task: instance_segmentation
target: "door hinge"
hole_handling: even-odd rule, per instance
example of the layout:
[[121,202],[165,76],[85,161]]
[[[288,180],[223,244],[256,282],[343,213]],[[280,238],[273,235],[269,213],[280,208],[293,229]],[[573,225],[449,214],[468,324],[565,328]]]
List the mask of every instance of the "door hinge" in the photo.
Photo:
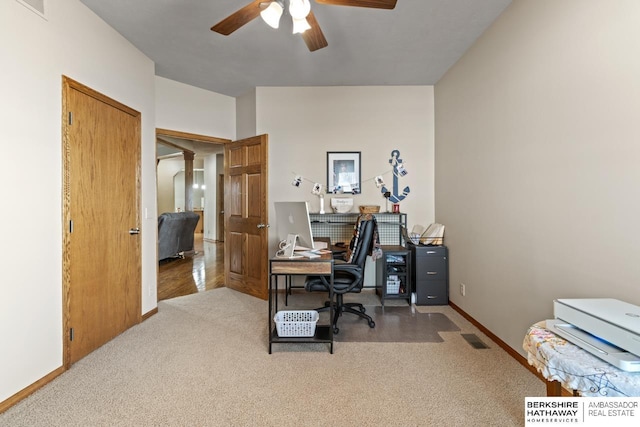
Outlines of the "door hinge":
[[72,112],[68,112],[68,124],[71,125],[73,124],[73,114]]
[[72,328],[70,328],[69,336],[69,340],[72,341],[73,341],[74,337],[74,329]]
[[69,223],[69,233],[73,233],[73,220],[70,220]]

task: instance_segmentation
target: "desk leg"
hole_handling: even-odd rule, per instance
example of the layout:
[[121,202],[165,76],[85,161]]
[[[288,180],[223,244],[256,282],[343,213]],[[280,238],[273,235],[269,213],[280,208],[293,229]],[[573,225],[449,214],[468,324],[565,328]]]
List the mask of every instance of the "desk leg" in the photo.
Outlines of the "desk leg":
[[286,277],[285,275],[285,306],[288,306],[288,297],[291,293],[291,276],[287,275]]
[[272,322],[271,318],[272,314],[272,304],[273,284],[274,276],[270,274],[269,281],[269,285],[268,306],[269,310],[268,311],[268,328],[269,350],[269,354],[272,354],[272,335],[271,337]]
[[[336,308],[333,303],[334,298],[336,298],[334,288],[334,265],[332,262],[331,267],[331,273],[329,283],[330,284],[329,289],[329,303],[330,307],[329,314],[329,321],[333,322],[334,319],[332,319],[335,309]],[[334,326],[336,323],[331,323],[329,327],[330,345],[330,354],[333,354],[334,336]]]
[[546,380],[547,396],[550,397],[560,397],[562,394],[562,387],[560,382],[558,381],[550,381]]

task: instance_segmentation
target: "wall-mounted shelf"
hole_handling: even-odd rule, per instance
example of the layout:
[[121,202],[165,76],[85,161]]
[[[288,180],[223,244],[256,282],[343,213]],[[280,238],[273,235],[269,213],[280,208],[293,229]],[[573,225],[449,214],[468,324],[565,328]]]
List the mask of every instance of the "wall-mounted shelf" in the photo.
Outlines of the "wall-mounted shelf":
[[[326,214],[310,213],[310,220],[314,237],[327,237],[331,239],[331,243],[343,242],[348,244],[353,236],[353,228],[360,213],[331,214],[333,213]],[[407,221],[407,214],[403,213],[374,213],[378,227],[378,233],[381,245],[403,245],[402,231],[402,227],[406,227]]]

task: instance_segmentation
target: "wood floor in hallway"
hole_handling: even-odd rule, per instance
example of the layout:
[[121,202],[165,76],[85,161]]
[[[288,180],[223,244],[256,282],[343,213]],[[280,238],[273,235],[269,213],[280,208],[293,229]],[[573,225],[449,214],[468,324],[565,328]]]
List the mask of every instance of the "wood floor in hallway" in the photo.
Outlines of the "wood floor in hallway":
[[224,243],[204,241],[201,233],[196,233],[194,237],[194,249],[196,253],[192,255],[188,255],[183,258],[169,259],[161,261],[159,265],[158,282],[158,301],[196,293],[224,286]]

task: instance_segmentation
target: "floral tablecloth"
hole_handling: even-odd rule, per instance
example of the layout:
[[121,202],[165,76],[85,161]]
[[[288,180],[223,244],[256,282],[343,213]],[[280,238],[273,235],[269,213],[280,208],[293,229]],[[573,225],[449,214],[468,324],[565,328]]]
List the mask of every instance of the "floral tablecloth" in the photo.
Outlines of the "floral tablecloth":
[[528,355],[528,363],[533,366],[549,381],[559,381],[566,389],[579,391],[582,396],[600,397],[604,396],[615,397],[640,397],[640,373],[625,372],[581,349],[545,328],[546,322],[541,320],[530,327],[524,339],[523,346]]

